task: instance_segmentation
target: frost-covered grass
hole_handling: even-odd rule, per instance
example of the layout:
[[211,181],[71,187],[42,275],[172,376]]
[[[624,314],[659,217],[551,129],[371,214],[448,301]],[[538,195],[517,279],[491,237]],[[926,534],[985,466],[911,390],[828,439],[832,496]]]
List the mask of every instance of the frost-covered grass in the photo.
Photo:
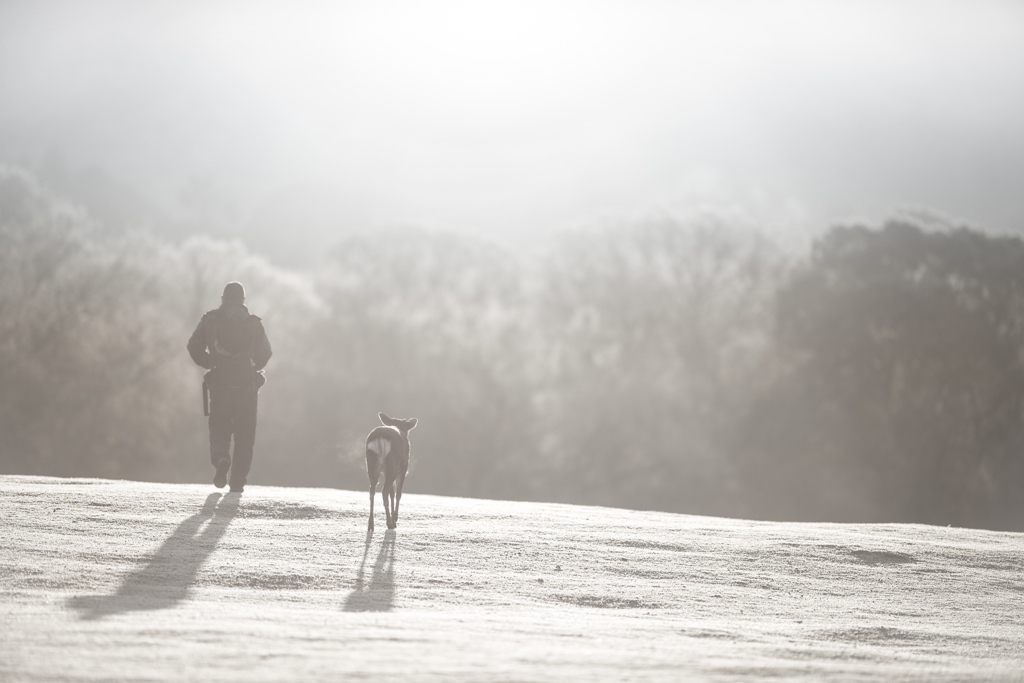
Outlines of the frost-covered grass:
[[385,531],[378,498],[377,532],[367,537],[365,492],[249,486],[243,495],[225,495],[208,486],[0,476],[0,681],[300,681],[304,680],[573,681],[785,678],[811,680],[1024,680],[1024,535],[921,526],[770,523],[577,506],[506,502],[405,495],[398,531]]

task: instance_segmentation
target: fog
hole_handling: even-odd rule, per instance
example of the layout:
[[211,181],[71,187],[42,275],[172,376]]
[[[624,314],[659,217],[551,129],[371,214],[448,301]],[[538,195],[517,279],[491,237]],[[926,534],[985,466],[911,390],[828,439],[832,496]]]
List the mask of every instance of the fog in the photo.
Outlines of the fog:
[[568,502],[779,520],[920,522],[1019,529],[1024,518],[1024,238],[1024,8],[1018,3],[472,3],[3,3],[0,13],[0,472],[204,483],[212,477],[200,392],[201,375],[184,344],[228,281],[241,280],[272,344],[250,482],[364,489],[363,440],[381,412],[418,419],[408,491],[434,494]]
[[928,207],[994,231],[1020,230],[1024,216],[1024,130],[1024,9],[1016,2],[536,3],[65,3],[7,1],[0,8],[0,159],[39,169],[47,182],[65,179],[67,192],[128,223],[154,223],[178,236],[202,232],[233,235],[296,265],[314,259],[339,231],[403,224],[442,227],[522,241],[579,222],[662,211],[688,213],[712,208],[742,214],[797,240],[850,217],[879,219],[898,208]]

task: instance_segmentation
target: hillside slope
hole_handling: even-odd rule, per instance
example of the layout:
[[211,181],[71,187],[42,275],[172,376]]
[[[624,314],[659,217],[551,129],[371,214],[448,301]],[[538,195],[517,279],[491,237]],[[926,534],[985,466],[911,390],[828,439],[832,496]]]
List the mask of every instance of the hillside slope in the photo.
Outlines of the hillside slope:
[[575,681],[781,678],[815,680],[1024,680],[1024,535],[921,526],[768,523],[600,508],[406,495],[397,532],[386,532],[378,496],[376,533],[366,535],[367,495],[359,492],[251,486],[241,495],[224,495],[208,486],[0,476],[0,681],[293,681],[312,680]]

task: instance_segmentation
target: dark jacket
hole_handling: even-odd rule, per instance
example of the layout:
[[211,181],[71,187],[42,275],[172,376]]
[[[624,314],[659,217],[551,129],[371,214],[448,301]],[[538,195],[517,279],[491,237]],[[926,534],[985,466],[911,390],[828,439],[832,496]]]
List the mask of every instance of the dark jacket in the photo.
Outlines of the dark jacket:
[[213,369],[235,363],[241,358],[251,359],[253,370],[257,372],[264,368],[272,355],[271,347],[260,318],[249,313],[244,305],[237,304],[222,306],[205,314],[187,343],[189,353],[194,362],[204,368]]

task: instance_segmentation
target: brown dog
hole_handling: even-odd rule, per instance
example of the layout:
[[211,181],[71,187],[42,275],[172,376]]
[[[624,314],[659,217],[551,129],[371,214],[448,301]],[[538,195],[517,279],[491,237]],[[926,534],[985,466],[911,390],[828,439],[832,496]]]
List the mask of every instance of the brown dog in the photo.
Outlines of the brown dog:
[[387,520],[387,528],[392,529],[397,527],[398,510],[405,478],[409,467],[410,449],[408,434],[417,424],[418,420],[414,418],[406,420],[392,418],[383,413],[377,414],[384,426],[378,426],[369,433],[366,440],[366,463],[369,482],[370,512],[368,530],[374,529],[374,495],[382,468],[384,472],[384,483],[382,494]]

